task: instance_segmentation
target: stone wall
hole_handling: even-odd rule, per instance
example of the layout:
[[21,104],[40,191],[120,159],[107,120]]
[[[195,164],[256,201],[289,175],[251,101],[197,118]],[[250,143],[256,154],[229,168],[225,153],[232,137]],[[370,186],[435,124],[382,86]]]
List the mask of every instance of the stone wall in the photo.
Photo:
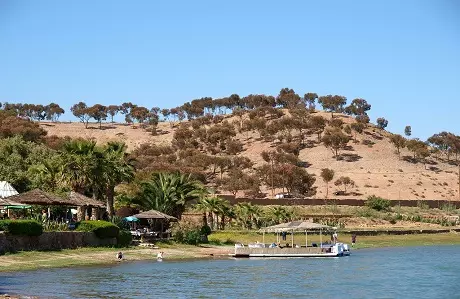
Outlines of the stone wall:
[[0,232],[0,254],[7,252],[39,250],[48,250],[69,249],[82,247],[108,246],[117,244],[116,238],[100,239],[92,232],[80,232],[70,231],[68,232],[44,232],[42,235],[33,237],[25,236],[19,236],[9,235],[3,232]]

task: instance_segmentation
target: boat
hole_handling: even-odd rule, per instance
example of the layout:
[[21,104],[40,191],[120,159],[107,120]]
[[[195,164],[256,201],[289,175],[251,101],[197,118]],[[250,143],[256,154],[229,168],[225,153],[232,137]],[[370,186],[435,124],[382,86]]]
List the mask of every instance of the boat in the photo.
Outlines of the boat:
[[[325,225],[304,221],[291,221],[291,222],[275,225],[261,229],[263,236],[263,243],[258,242],[245,245],[240,243],[235,244],[234,253],[231,255],[236,258],[267,257],[341,257],[350,255],[350,248],[347,243],[338,242],[334,240],[330,242],[322,242],[322,235],[323,231],[328,232],[335,231],[335,228]],[[296,245],[293,238],[294,232],[305,232],[305,244],[301,245]],[[283,233],[291,232],[291,243],[284,246],[280,245],[280,234]],[[265,237],[265,233],[277,233],[277,243],[266,244],[264,241]],[[320,243],[308,243],[308,232],[320,233]]]

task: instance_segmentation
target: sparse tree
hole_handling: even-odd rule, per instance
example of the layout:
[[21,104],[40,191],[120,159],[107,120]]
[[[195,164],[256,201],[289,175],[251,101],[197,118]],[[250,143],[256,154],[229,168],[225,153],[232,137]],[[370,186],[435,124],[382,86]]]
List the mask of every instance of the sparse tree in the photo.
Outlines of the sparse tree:
[[87,107],[86,103],[82,102],[79,102],[71,107],[70,109],[74,116],[75,116],[80,119],[80,120],[85,126],[86,129],[88,127],[88,123],[91,118],[88,107]]
[[341,177],[335,181],[334,185],[340,188],[342,185],[344,188],[344,190],[343,190],[346,194],[348,186],[349,187],[353,187],[355,186],[355,182],[348,177],[347,176],[343,176]]
[[409,137],[411,136],[411,126],[407,125],[409,126],[406,126],[404,131],[406,136]]
[[325,96],[322,96],[318,98],[318,103],[322,105],[323,109],[331,112],[332,118],[334,117],[334,112],[337,113],[343,112],[343,108],[347,101],[346,97],[337,95],[331,96],[333,95],[329,95]]
[[394,135],[393,134],[390,138],[390,140],[396,148],[397,149],[398,157],[400,157],[400,149],[405,147],[406,145],[406,139],[402,136],[398,134]]
[[118,114],[119,110],[119,106],[117,105],[110,105],[108,106],[107,107],[107,112],[109,116],[110,114],[111,119],[111,123],[114,123],[114,119],[113,121],[115,115]]
[[328,190],[329,190],[328,186],[329,182],[330,182],[333,180],[335,172],[331,169],[325,168],[321,170],[321,176],[323,180],[326,184],[326,199],[328,199]]
[[333,151],[334,155],[334,156],[338,161],[339,155],[339,150],[345,147],[349,141],[351,139],[339,129],[336,129],[332,130],[327,130],[322,140],[325,146]]
[[384,119],[386,118],[380,117],[382,118],[377,118],[377,125],[380,129],[384,130],[387,126],[388,124],[388,120]]

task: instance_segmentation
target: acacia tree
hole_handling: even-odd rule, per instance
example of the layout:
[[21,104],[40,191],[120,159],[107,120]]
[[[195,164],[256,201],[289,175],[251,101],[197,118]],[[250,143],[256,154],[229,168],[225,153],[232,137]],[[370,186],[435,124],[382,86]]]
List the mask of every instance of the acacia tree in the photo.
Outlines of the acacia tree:
[[328,186],[329,182],[330,182],[333,180],[334,176],[334,170],[326,168],[325,168],[321,170],[321,176],[323,180],[326,184],[326,200],[328,197],[328,190],[329,190]]
[[350,105],[345,108],[345,113],[352,115],[358,116],[363,115],[367,115],[367,111],[371,110],[371,105],[367,103],[367,101],[361,98],[355,98]]
[[85,126],[85,128],[88,128],[88,123],[91,118],[88,107],[87,107],[86,103],[82,102],[80,102],[78,103],[73,105],[70,109],[74,116],[75,116],[80,119],[80,120]]
[[148,117],[149,113],[149,111],[148,109],[144,107],[140,107],[136,106],[131,109],[130,114],[133,119],[137,120],[139,124],[143,124]]
[[377,118],[377,125],[380,129],[384,130],[387,126],[388,124],[388,120],[384,119],[386,118],[380,117],[382,118]]
[[88,115],[94,119],[99,123],[99,128],[103,127],[102,126],[102,121],[106,119],[107,117],[107,110],[106,106],[99,104],[95,104],[95,105],[89,108],[88,109]]
[[411,126],[407,125],[409,126],[406,126],[404,131],[406,136],[409,137],[411,136]]
[[315,93],[306,93],[304,96],[303,101],[304,99],[305,104],[308,104],[309,110],[314,110],[315,108],[315,102],[318,98],[318,95]]
[[318,98],[318,103],[322,105],[323,109],[331,112],[332,118],[334,117],[334,112],[338,113],[343,111],[344,108],[343,108],[347,101],[346,97],[337,95],[331,96],[333,95],[328,95],[326,96],[322,96]]
[[343,190],[346,194],[348,186],[349,187],[353,187],[355,186],[355,182],[349,177],[345,176],[342,176],[334,182],[335,186],[336,186],[340,188],[342,185],[344,188],[344,190]]
[[398,134],[394,135],[393,134],[390,138],[391,143],[396,147],[398,155],[399,158],[400,156],[400,149],[405,147],[406,145],[406,139],[402,136]]
[[45,106],[45,109],[46,119],[50,120],[53,122],[57,121],[62,114],[64,114],[65,111],[59,105],[54,103],[50,103],[49,105]]
[[354,136],[354,140],[356,143],[357,139],[357,133],[362,134],[365,127],[365,125],[364,124],[360,122],[355,122],[357,123],[352,123],[350,126],[351,129],[355,132]]
[[309,119],[309,127],[313,129],[314,133],[316,133],[318,138],[318,142],[322,141],[321,140],[321,135],[326,125],[326,121],[322,116],[316,115],[315,116],[311,116]]
[[322,140],[325,146],[325,147],[329,148],[333,151],[334,155],[334,156],[338,161],[339,157],[339,150],[345,147],[349,141],[351,139],[339,129],[336,129],[332,130],[327,130]]
[[114,119],[113,121],[115,115],[120,111],[120,107],[117,105],[109,105],[106,110],[107,110],[108,115],[112,116],[111,117],[111,123],[114,123]]

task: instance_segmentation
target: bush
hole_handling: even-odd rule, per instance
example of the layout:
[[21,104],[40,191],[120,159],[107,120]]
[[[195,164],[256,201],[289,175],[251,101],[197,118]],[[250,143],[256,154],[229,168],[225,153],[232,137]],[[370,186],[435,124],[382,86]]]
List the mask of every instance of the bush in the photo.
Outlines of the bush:
[[4,231],[10,234],[15,235],[34,236],[38,236],[43,233],[43,229],[42,225],[38,222],[34,220],[0,220],[0,231]]
[[119,227],[114,224],[110,222],[97,220],[91,220],[87,221],[81,221],[81,222],[77,224],[77,231],[91,232],[95,233],[97,237],[102,238],[109,238],[118,237],[120,231]]
[[117,238],[117,245],[121,247],[127,247],[131,244],[132,240],[132,236],[130,231],[124,230],[120,230],[119,234]]
[[379,211],[388,211],[391,205],[391,201],[383,198],[372,195],[373,196],[369,196],[366,202],[366,205],[370,208]]
[[193,223],[182,222],[178,224],[173,228],[173,237],[176,242],[181,243],[193,245],[197,245],[203,242],[207,235],[202,232],[207,232],[207,229],[203,227],[200,227]]

